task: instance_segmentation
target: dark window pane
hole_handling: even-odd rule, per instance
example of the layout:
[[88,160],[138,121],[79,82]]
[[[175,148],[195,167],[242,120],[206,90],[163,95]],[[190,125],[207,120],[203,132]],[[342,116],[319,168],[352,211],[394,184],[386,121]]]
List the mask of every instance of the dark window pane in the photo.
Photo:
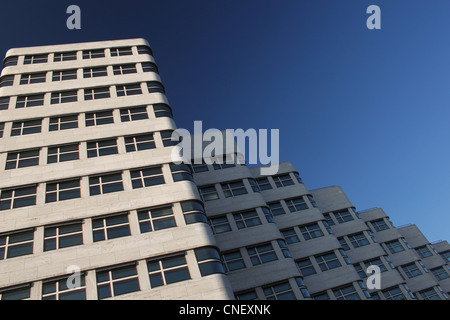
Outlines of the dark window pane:
[[113,284],[114,290],[114,294],[117,295],[125,294],[131,292],[138,291],[140,290],[139,285],[139,283],[137,278],[133,279],[131,279],[118,282],[117,282]]
[[168,284],[177,282],[185,280],[190,279],[190,275],[187,267],[183,267],[183,268],[172,270],[166,271],[165,273],[166,283]]
[[62,237],[59,240],[59,248],[69,247],[72,246],[79,245],[83,244],[82,235],[83,234],[76,234],[74,235],[73,235]]

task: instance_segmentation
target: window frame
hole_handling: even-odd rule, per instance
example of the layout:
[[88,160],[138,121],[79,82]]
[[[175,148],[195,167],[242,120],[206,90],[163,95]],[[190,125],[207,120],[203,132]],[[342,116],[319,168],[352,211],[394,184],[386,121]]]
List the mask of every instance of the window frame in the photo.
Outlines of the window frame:
[[[113,173],[105,173],[105,174],[89,176],[89,192],[90,196],[102,195],[115,192],[119,192],[124,190],[123,179],[122,172],[117,172]],[[110,192],[109,189],[105,189],[113,186],[114,189]],[[108,181],[114,176],[115,180]],[[115,189],[120,185],[120,188]]]

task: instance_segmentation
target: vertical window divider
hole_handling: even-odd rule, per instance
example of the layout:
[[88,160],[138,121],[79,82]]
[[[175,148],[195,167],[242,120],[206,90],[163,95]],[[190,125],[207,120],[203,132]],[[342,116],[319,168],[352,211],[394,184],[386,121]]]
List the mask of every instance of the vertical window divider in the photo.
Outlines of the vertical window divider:
[[[121,109],[113,109],[112,111],[114,123],[117,124],[121,123],[120,110]],[[115,90],[111,90],[114,91],[115,93]]]
[[122,173],[122,180],[124,191],[133,190],[133,186],[132,186],[130,170],[123,170]]
[[33,254],[41,253],[44,252],[44,226],[38,226],[37,228],[36,226],[34,233],[33,250]]
[[129,210],[129,216],[128,214],[129,219],[129,223],[131,235],[138,235],[141,233],[140,230],[137,211],[136,209],[132,210]]
[[44,181],[43,183],[39,183],[37,184],[36,193],[36,205],[41,205],[45,203],[46,188],[46,184]]

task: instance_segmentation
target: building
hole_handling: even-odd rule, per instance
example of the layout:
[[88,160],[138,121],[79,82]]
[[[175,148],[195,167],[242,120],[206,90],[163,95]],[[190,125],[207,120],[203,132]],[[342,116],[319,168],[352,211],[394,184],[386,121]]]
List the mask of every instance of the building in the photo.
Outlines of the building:
[[[221,271],[219,256],[210,227],[204,222],[205,218],[199,196],[188,167],[171,165],[171,133],[175,125],[150,47],[144,39],[123,40],[11,49],[7,52],[2,73],[0,93],[0,160],[2,169],[0,175],[0,294],[3,299],[15,298],[52,299],[76,298],[97,299],[117,296],[132,299],[177,299],[187,297],[194,299],[228,299],[233,297],[228,279]],[[66,287],[66,280],[78,267],[82,286],[75,290]]]
[[[444,241],[431,245],[414,225],[396,229],[381,208],[358,212],[339,186],[308,190],[292,163],[282,163],[276,176],[261,176],[259,167],[249,167],[238,160],[240,153],[220,154],[214,164],[175,165],[170,157],[175,143],[170,136],[176,125],[150,47],[144,39],[121,40],[12,49],[7,52],[0,82],[0,299],[296,299],[300,300],[339,299],[447,299],[450,291],[450,246]],[[369,289],[367,268],[374,265],[380,268],[380,289]],[[67,285],[78,281],[76,286]]]

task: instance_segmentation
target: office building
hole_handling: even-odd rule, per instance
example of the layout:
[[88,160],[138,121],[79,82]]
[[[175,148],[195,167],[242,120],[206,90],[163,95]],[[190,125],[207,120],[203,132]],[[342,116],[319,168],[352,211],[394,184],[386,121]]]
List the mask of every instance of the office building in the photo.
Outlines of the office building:
[[[236,160],[241,153],[219,154],[216,163],[174,164],[171,152],[177,142],[170,139],[176,127],[172,111],[149,44],[143,38],[10,49],[5,55],[0,83],[0,299],[247,299],[263,299],[332,300],[447,299],[450,291],[450,247],[446,241],[431,244],[414,225],[396,228],[381,208],[358,212],[339,186],[308,190],[298,170],[290,163],[281,163],[277,175],[261,176],[259,167],[250,167]],[[380,289],[369,289],[367,268],[374,265],[380,268]]]

